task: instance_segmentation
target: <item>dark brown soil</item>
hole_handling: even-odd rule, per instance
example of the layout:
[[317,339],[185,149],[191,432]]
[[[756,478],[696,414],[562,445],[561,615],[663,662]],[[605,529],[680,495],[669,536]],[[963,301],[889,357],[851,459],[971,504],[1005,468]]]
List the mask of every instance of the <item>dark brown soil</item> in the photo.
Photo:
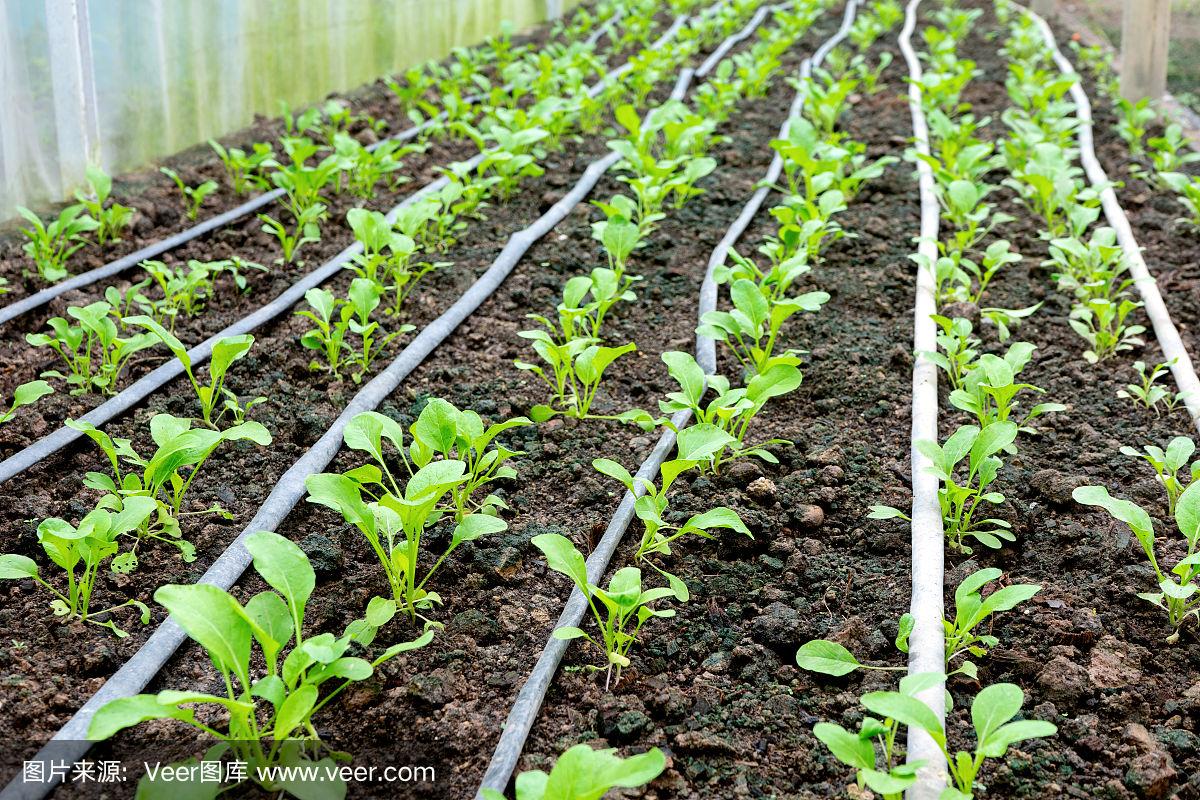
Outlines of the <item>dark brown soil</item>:
[[[527,259],[533,274],[518,273],[427,367],[381,409],[409,424],[426,397],[437,394],[498,419],[521,412],[542,399],[511,365],[522,344],[515,336],[495,336],[495,326],[512,332],[523,326],[525,313],[541,308],[559,292],[563,278],[597,262],[602,253],[590,238],[590,209],[584,206]],[[239,392],[280,398],[259,416],[276,437],[268,452],[246,447],[205,467],[210,481],[189,500],[199,509],[218,499],[241,521],[251,516],[277,478],[326,428],[356,388],[350,383],[333,384],[306,369],[310,355],[296,346],[301,322],[287,318],[264,329],[252,355],[240,366]],[[11,736],[27,754],[67,718],[143,640],[148,630],[130,624],[131,638],[119,642],[92,631],[46,626],[46,597],[28,582],[5,586],[4,626],[19,644],[5,653],[11,685],[20,687],[19,710],[8,721]],[[586,164],[606,150],[599,136],[546,159],[547,176],[526,185],[512,203],[491,210],[447,256],[456,267],[435,274],[411,302],[410,320],[420,326],[452,301],[496,255],[510,232],[529,223],[569,187]],[[339,627],[360,613],[368,596],[386,591],[360,537],[323,512],[312,516],[306,505],[286,527],[305,530],[297,536],[321,563],[330,593],[308,613],[312,628]],[[493,593],[479,567],[490,565],[497,581],[520,570],[524,552],[513,562],[513,543],[524,542],[560,510],[558,501],[545,496],[513,494],[508,499],[518,513],[511,532],[447,564],[444,581],[471,587],[476,591],[453,599],[439,618],[449,621],[458,635],[443,637],[427,656],[439,664],[462,630],[473,631],[470,610],[490,607],[482,592]],[[102,459],[89,447],[77,447],[39,466],[10,487],[7,549],[34,554],[33,517],[56,514],[75,519],[87,510],[91,492],[79,495],[73,481],[53,481],[49,476],[103,468]],[[95,603],[128,595],[147,598],[160,583],[194,581],[239,528],[236,523],[210,523],[192,532],[201,557],[191,566],[165,551],[147,553],[138,572],[119,581],[103,578]],[[543,430],[531,428],[512,439],[534,462],[557,454],[553,437],[570,435],[583,463],[629,446],[630,430],[600,425],[572,426],[550,424]],[[759,100],[746,121],[739,121],[736,141],[721,148],[721,160],[738,165],[747,150],[761,159],[764,132],[781,123],[777,107]],[[662,304],[665,319],[674,294],[683,291],[689,302],[695,291],[679,277],[693,265],[676,262],[668,268],[666,250],[651,251],[643,257],[659,271],[649,274],[643,302]],[[137,446],[146,446],[144,431],[148,418],[159,411],[192,412],[191,402],[183,391],[157,396],[128,418],[106,426],[113,434],[133,437]],[[733,214],[763,168],[758,162],[727,181],[708,180],[708,203],[724,203]],[[609,383],[614,395],[602,404],[627,406],[631,396],[656,397],[665,387],[653,384],[651,395],[631,364]],[[435,666],[424,662],[420,671],[400,659],[385,669],[386,697],[414,708],[397,680],[430,674]],[[694,202],[665,234],[664,241],[683,239],[685,230],[704,225],[705,205]],[[512,680],[498,684],[494,712],[500,715],[524,660],[505,668]],[[489,384],[465,389],[458,376],[467,367],[493,376]],[[547,481],[559,485],[578,464],[546,466]],[[547,624],[560,599],[550,592],[535,603]],[[360,710],[382,690],[377,681],[345,707]],[[690,324],[682,324],[677,342],[651,342],[653,353],[681,345]],[[624,186],[609,178],[594,196],[609,196]],[[608,497],[603,491],[579,499],[583,510]],[[170,758],[183,757],[191,747],[191,739],[171,748]],[[499,357],[496,347],[505,348],[503,368],[479,360]],[[527,634],[527,646],[545,638],[546,629]],[[506,652],[527,653],[509,638],[501,648]],[[523,630],[528,619],[516,618],[504,630]],[[608,503],[589,511],[599,525]],[[795,70],[803,48],[798,47],[787,68]],[[348,457],[333,466],[342,470],[356,461]],[[506,381],[521,389],[495,393]],[[371,740],[352,748],[370,753]],[[196,653],[184,652],[180,664],[187,664]],[[330,738],[345,738],[336,728]],[[425,742],[437,739],[431,728]]]
[[[821,313],[797,316],[785,328],[787,346],[808,350],[802,389],[768,407],[752,436],[788,438],[795,446],[774,448],[781,464],[738,463],[717,476],[681,478],[670,502],[679,515],[723,504],[737,509],[755,535],[681,544],[667,566],[688,582],[693,596],[674,620],[650,622],[619,685],[606,693],[602,675],[581,670],[595,654],[572,645],[524,752],[521,769],[544,768],[564,749],[583,740],[636,752],[657,745],[669,754],[669,770],[640,796],[661,798],[842,797],[854,779],[810,734],[819,719],[857,724],[861,692],[894,686],[894,673],[827,679],[797,669],[794,649],[811,638],[833,638],[873,663],[904,664],[892,645],[898,616],[908,607],[908,529],[903,523],[866,521],[869,504],[907,505],[913,267],[908,258],[919,219],[911,165],[904,162],[870,184],[839,220],[858,237],[833,244],[809,281],[833,296]],[[1025,715],[1055,721],[1059,736],[1022,744],[984,772],[988,798],[1200,798],[1200,643],[1193,625],[1171,646],[1164,614],[1135,596],[1154,587],[1144,555],[1125,527],[1070,500],[1074,486],[1099,482],[1154,514],[1166,563],[1178,556],[1163,494],[1147,467],[1118,450],[1194,433],[1184,412],[1156,417],[1117,397],[1135,359],[1160,360],[1155,344],[1093,366],[1082,361],[1083,341],[1065,324],[1070,302],[1052,286],[1037,226],[1005,193],[1001,202],[1019,219],[1001,232],[1026,259],[998,277],[983,304],[1011,308],[1046,303],[1014,336],[1039,348],[1023,376],[1069,410],[1042,418],[1005,465],[998,485],[1018,542],[1002,551],[948,556],[947,605],[960,579],[981,566],[1000,566],[1009,582],[1036,582],[1044,588],[1032,601],[993,620],[1001,645],[980,664],[980,682],[952,679],[951,743],[973,745],[967,708],[981,685],[1012,680],[1026,691]],[[589,463],[601,455],[634,467],[649,452],[653,437],[602,422],[556,421],[511,432],[506,443],[521,450],[520,480],[502,491],[512,509],[508,530],[461,550],[434,579],[447,604],[434,615],[448,626],[429,647],[396,659],[318,722],[328,743],[356,754],[356,763],[435,766],[435,785],[354,787],[360,797],[466,797],[474,790],[510,705],[552,626],[569,588],[528,543],[533,534],[555,531],[590,549],[621,496]],[[769,162],[767,147],[793,91],[779,80],[767,99],[752,102],[723,128],[719,171],[701,184],[707,193],[670,217],[632,264],[646,278],[609,330],[612,343],[637,342],[640,350],[613,366],[596,410],[650,407],[672,386],[658,353],[692,347],[696,297],[707,256]],[[532,250],[521,269],[380,410],[408,425],[432,395],[501,420],[545,399],[540,387],[510,364],[527,350],[515,333],[558,300],[562,282],[604,259],[586,224],[597,215],[582,207]],[[5,732],[29,753],[138,645],[142,631],[122,642],[44,623],[44,595],[8,588],[0,622],[20,645],[0,651],[12,687]],[[239,389],[283,399],[264,414],[277,438],[266,460],[252,447],[211,466],[220,479],[196,504],[218,497],[245,520],[282,470],[317,436],[355,387],[314,380],[294,342],[299,327],[289,320],[267,330]],[[1128,180],[1120,194],[1185,341],[1195,346],[1200,238],[1177,228],[1174,198],[1125,175],[1128,150],[1111,132],[1112,114],[1097,100],[1098,150],[1112,177]],[[279,528],[311,552],[321,579],[308,616],[313,630],[338,630],[386,587],[361,536],[329,511],[303,505]],[[588,142],[507,207],[496,209],[450,257],[458,266],[433,278],[413,306],[416,323],[429,319],[496,253],[504,233],[532,219],[602,146]],[[10,548],[32,551],[30,517],[85,512],[90,498],[73,498],[74,482],[56,480],[100,463],[83,447],[53,460],[0,493]],[[877,95],[856,99],[843,124],[877,156],[902,152],[911,133],[899,54]],[[128,587],[104,586],[108,596],[147,595],[155,584],[194,579],[238,526],[211,523],[194,537],[204,556],[189,570],[168,553],[151,554]],[[984,71],[967,98],[1000,137],[1004,71],[988,14],[963,49]],[[174,725],[154,723],[97,748],[93,756],[181,758],[201,751],[204,741]],[[151,689],[211,684],[215,676],[196,647],[184,647]],[[188,411],[186,401],[164,396],[111,428],[129,436],[156,410]],[[773,227],[763,213],[739,247],[749,252]],[[967,421],[943,398],[942,435]],[[795,52],[803,52],[831,29],[832,15]],[[248,577],[235,590],[244,600],[263,587]],[[345,470],[362,461],[343,452],[330,469]],[[622,187],[608,177],[593,195],[602,198]],[[988,350],[1004,350],[987,327],[981,329]],[[632,552],[628,542],[613,560],[623,566]]]

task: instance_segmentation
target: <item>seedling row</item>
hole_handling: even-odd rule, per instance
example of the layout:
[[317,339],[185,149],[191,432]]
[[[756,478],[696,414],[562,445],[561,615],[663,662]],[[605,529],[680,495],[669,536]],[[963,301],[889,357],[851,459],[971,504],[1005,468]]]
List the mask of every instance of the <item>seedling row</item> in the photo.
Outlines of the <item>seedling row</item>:
[[[409,158],[430,181],[439,156],[479,158],[430,201],[384,216],[411,185],[366,194],[370,171],[337,158],[382,125],[331,106],[286,119],[292,179],[258,147],[226,158],[228,181],[254,191],[282,181],[298,237],[314,215],[314,260],[359,241],[344,270],[259,331],[216,343],[207,366],[189,364],[187,349],[293,283],[285,224],[275,264],[237,233],[198,239],[175,253],[180,259],[231,242],[243,255],[190,268],[199,289],[175,303],[150,264],[143,287],[127,279],[53,300],[48,332],[11,321],[4,346],[22,354],[9,440],[23,447],[66,425],[84,436],[5,481],[3,571],[12,713],[3,722],[30,756],[170,615],[190,638],[141,693],[103,706],[87,722],[93,757],[133,758],[166,747],[171,761],[236,759],[257,767],[396,762],[435,765],[437,777],[402,787],[413,797],[475,794],[509,710],[549,638],[567,642],[516,769],[479,797],[600,797],[608,788],[648,786],[653,796],[1155,797],[1200,792],[1189,691],[1197,684],[1192,420],[1165,364],[1095,190],[1080,171],[1074,81],[1093,97],[1096,146],[1189,351],[1190,156],[1177,131],[1111,95],[1111,71],[1098,51],[1071,49],[1079,77],[1052,62],[1038,22],[1009,1],[910,3],[940,234],[918,250],[921,211],[906,65],[897,44],[907,9],[889,0],[846,6],[812,0],[760,13],[758,2],[595,5],[546,34],[543,53],[502,38],[396,81],[391,96],[416,124],[447,111]],[[356,393],[493,264],[510,234],[532,224],[608,153],[614,163],[587,197],[530,248],[507,279],[378,406],[344,425],[342,452],[306,481],[303,501],[272,531],[239,538],[253,567],[227,590],[197,581]],[[933,500],[945,549],[943,622],[931,637],[923,610],[909,607],[914,507]],[[697,315],[705,264],[777,154],[784,168],[760,212],[715,272],[717,310]],[[187,372],[104,425],[73,421],[169,357]],[[938,440],[910,440],[912,368],[923,361],[938,368]],[[919,270],[934,280],[937,351],[913,353],[913,295]],[[680,99],[668,99],[678,76],[748,24],[755,30]],[[600,577],[584,564],[625,496],[634,516]],[[290,785],[264,772],[224,790],[341,797],[339,781]],[[547,79],[461,108],[457,96],[516,76]],[[672,447],[652,479],[633,478],[664,432]],[[844,38],[805,79],[798,68],[844,22]],[[913,466],[937,477],[937,497],[912,498]],[[83,224],[91,241],[65,261],[110,246],[114,233]],[[634,66],[593,99],[583,89],[625,61]],[[555,624],[570,595],[587,601],[577,625]],[[122,212],[104,200],[73,213],[119,222]],[[396,796],[396,787],[350,784],[349,796]],[[921,662],[940,639],[944,671],[907,668]],[[572,771],[593,778],[590,793],[566,788]],[[139,797],[178,790],[144,777]],[[55,277],[45,266],[16,293]],[[607,23],[594,49],[580,41]],[[62,357],[57,371],[30,353]]]

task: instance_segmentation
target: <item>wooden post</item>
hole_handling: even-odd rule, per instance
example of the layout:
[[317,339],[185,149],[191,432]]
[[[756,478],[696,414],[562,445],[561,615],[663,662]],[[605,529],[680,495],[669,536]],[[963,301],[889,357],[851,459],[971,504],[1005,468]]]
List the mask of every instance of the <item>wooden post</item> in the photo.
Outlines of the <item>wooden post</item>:
[[1053,14],[1055,5],[1055,0],[1033,0],[1031,7],[1033,12],[1047,19],[1049,15]]
[[1122,97],[1135,102],[1143,98],[1160,99],[1166,92],[1167,63],[1170,37],[1170,0],[1125,0],[1123,17],[1121,49],[1120,85]]

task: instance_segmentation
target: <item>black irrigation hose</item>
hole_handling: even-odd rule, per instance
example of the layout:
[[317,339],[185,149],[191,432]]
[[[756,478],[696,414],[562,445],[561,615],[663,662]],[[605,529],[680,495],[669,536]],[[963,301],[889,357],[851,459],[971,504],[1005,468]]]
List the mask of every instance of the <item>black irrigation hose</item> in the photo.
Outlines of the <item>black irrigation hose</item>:
[[[235,207],[166,238],[152,243],[109,263],[74,276],[0,308],[0,326],[38,308],[69,291],[88,287],[102,280],[119,274],[136,266],[144,260],[151,259],[194,240],[207,233],[224,227],[276,201],[286,193],[277,188],[249,200]],[[389,141],[405,142],[414,138],[445,117],[447,112],[443,111],[432,118],[392,136],[371,144],[366,149],[373,151]],[[623,15],[623,9],[619,9],[613,17],[606,21],[584,41],[593,46],[617,18]],[[484,98],[483,93],[464,98],[465,102],[475,102]]]
[[[387,368],[361,388],[324,435],[285,472],[249,524],[207,570],[199,583],[214,584],[228,591],[252,561],[243,541],[253,532],[275,529],[306,494],[305,478],[324,469],[341,448],[344,428],[355,415],[375,408],[501,285],[530,247],[564,219],[588,195],[606,171],[621,159],[615,152],[591,163],[573,188],[530,226],[512,235],[493,263],[450,308],[424,328]],[[181,628],[169,617],[149,638],[27,763],[39,762],[50,781],[25,784],[20,776],[14,777],[0,794],[0,800],[41,800],[61,779],[52,768],[55,764],[77,762],[93,745],[85,738],[93,714],[107,702],[139,693],[152,680],[187,637]],[[674,36],[688,18],[682,14],[652,47],[657,48]],[[679,79],[690,82],[692,71],[685,68]],[[605,83],[627,68],[623,67],[606,75]],[[713,8],[727,1],[717,0]]]
[[[357,240],[320,267],[304,276],[269,303],[235,322],[188,350],[188,355],[194,368],[208,360],[216,343],[222,338],[249,333],[264,324],[286,313],[301,300],[309,289],[317,287],[340,272],[351,259],[362,251],[363,244]],[[183,364],[174,357],[145,375],[110,399],[78,418],[99,427],[132,408],[172,380],[184,374]],[[7,481],[82,437],[83,432],[65,425],[0,462],[0,483]],[[448,182],[448,177],[442,176],[405,198],[388,213],[387,218],[391,223],[403,209],[442,189]],[[627,61],[588,89],[588,95],[595,97],[617,78],[632,67]],[[686,22],[687,16],[681,14],[651,47],[658,48],[674,37]],[[463,164],[468,170],[476,167],[485,156],[482,152]]]
[[[475,799],[482,800],[482,790],[487,789],[503,792],[510,780],[548,689],[569,643],[551,636],[516,699],[504,724],[500,738]],[[675,443],[675,433],[668,428],[662,435],[652,451],[637,471],[635,478],[636,493],[626,492],[600,541],[586,560],[588,583],[599,583],[633,516],[636,497],[644,492],[639,478],[653,482]],[[756,191],[714,251],[709,261],[698,305],[698,318],[715,309],[717,293],[712,270],[724,262],[728,250],[744,232],[759,209],[769,190],[764,186]],[[848,33],[856,15],[858,0],[848,0],[841,28],[801,65],[801,76],[805,78]],[[555,627],[578,627],[588,606],[587,597],[576,587],[571,593]],[[696,360],[707,376],[716,372],[715,340],[697,335]],[[782,159],[775,155],[764,181],[774,183],[782,169]],[[691,419],[690,409],[678,412],[671,420],[676,428],[683,428]],[[789,112],[789,119],[799,114],[804,102],[803,89],[798,92]],[[786,121],[780,134],[785,136],[788,125]]]

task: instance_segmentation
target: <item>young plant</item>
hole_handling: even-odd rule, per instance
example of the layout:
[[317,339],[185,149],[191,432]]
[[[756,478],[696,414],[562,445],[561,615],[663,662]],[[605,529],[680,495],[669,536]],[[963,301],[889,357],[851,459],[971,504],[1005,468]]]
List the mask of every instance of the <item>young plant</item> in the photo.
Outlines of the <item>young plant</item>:
[[475,497],[476,493],[499,480],[516,479],[516,469],[505,463],[522,453],[494,443],[499,434],[510,429],[533,424],[527,417],[517,417],[485,427],[481,417],[474,411],[457,409],[454,405],[440,398],[431,398],[410,429],[413,440],[410,450],[412,465],[418,470],[430,464],[435,458],[463,460],[466,479],[450,488],[454,516],[459,523],[470,514],[481,513],[495,516],[508,505],[499,497],[490,493],[481,498]]
[[778,364],[796,365],[800,361],[793,351],[778,355],[774,354],[775,343],[784,322],[799,311],[816,312],[831,298],[828,293],[821,291],[809,292],[795,297],[773,300],[770,291],[751,280],[743,278],[732,281],[730,288],[730,297],[734,307],[732,311],[708,311],[702,317],[696,334],[709,337],[727,345],[749,375],[761,374]]
[[250,153],[235,147],[226,148],[214,140],[209,138],[208,143],[223,163],[236,194],[241,195],[253,189],[263,190],[268,188],[271,183],[262,175],[267,162],[274,159],[275,154],[271,144],[264,142],[255,142]]
[[1138,384],[1126,384],[1124,389],[1118,390],[1117,397],[1129,399],[1135,404],[1147,410],[1154,410],[1157,417],[1160,413],[1159,404],[1163,404],[1168,411],[1173,411],[1183,399],[1184,393],[1180,392],[1176,393],[1161,385],[1157,385],[1157,381],[1168,374],[1173,362],[1158,363],[1147,373],[1147,365],[1142,361],[1135,361],[1133,367],[1140,379]]
[[657,610],[651,607],[656,600],[675,595],[675,589],[664,587],[642,589],[641,570],[635,567],[626,567],[616,570],[606,590],[589,581],[584,557],[566,537],[553,533],[534,536],[531,541],[545,556],[549,568],[568,577],[586,598],[599,632],[599,640],[577,627],[559,627],[552,632],[554,638],[562,640],[585,639],[605,654],[605,665],[590,668],[606,671],[605,691],[615,682],[619,682],[621,669],[631,664],[629,653],[643,625],[651,618],[670,618],[676,614],[673,609]]
[[1166,187],[1178,194],[1177,200],[1188,211],[1188,216],[1179,220],[1194,228],[1200,228],[1200,179],[1194,176],[1176,172],[1159,173],[1159,179]]
[[[666,400],[660,401],[660,411],[671,415],[686,409],[692,412],[695,423],[679,432],[681,454],[685,448],[693,454],[701,454],[698,459],[703,469],[715,472],[724,464],[738,458],[754,456],[770,463],[777,463],[777,459],[766,447],[773,445],[791,445],[787,440],[775,439],[753,444],[745,443],[750,424],[770,399],[789,393],[799,387],[803,378],[800,370],[792,364],[778,363],[761,373],[752,376],[745,387],[731,388],[729,379],[720,375],[705,376],[701,367],[689,353],[669,351],[661,355],[670,374],[680,386],[680,391],[668,393]],[[711,390],[716,396],[705,404],[704,398]],[[668,426],[674,427],[670,420],[663,420]]]
[[1122,98],[1117,98],[1115,105],[1118,112],[1118,121],[1115,127],[1116,132],[1129,146],[1131,153],[1135,156],[1142,156],[1145,152],[1144,142],[1148,125],[1153,122],[1157,114],[1155,109],[1151,107],[1149,98],[1144,98],[1135,102]]
[[[998,568],[987,568],[976,571],[964,579],[955,590],[955,615],[953,620],[943,619],[947,670],[954,659],[966,655],[985,657],[990,648],[995,648],[999,643],[998,637],[976,630],[996,612],[1011,610],[1040,592],[1041,586],[1029,584],[1012,584],[993,590],[985,599],[981,592],[986,585],[1001,578],[1004,573]],[[914,620],[910,614],[904,614],[900,620],[901,637],[896,644],[902,652],[908,653],[906,632],[911,632]],[[963,674],[974,680],[978,679],[977,667],[970,660],[964,659],[953,674]]]
[[354,278],[348,290],[348,300],[343,309],[343,316],[349,311],[347,322],[349,330],[360,338],[362,349],[355,351],[353,362],[360,368],[351,374],[353,381],[359,384],[369,370],[371,365],[385,347],[398,337],[415,329],[411,324],[400,325],[395,331],[388,333],[383,331],[381,324],[371,319],[371,315],[381,303],[382,290],[378,285],[365,278]]
[[225,376],[231,365],[248,354],[255,338],[249,333],[221,338],[212,345],[209,367],[209,384],[203,384],[196,377],[187,347],[177,338],[157,322],[146,315],[126,318],[126,323],[145,328],[158,338],[180,362],[197,396],[201,412],[201,423],[217,431],[223,417],[229,413],[237,425],[245,421],[246,415],[254,406],[266,402],[266,398],[261,396],[242,404],[237,394],[225,387]]
[[346,337],[354,311],[345,301],[340,301],[329,290],[314,288],[305,292],[305,300],[310,308],[295,313],[312,321],[315,326],[302,334],[300,340],[304,348],[320,352],[324,358],[324,365],[315,358],[309,365],[310,370],[327,369],[337,380],[341,380],[341,370],[344,363],[343,351],[346,346]]
[[8,410],[0,414],[0,425],[8,423],[15,417],[18,410],[23,407],[32,405],[44,396],[55,393],[53,389],[45,380],[36,380],[22,384],[16,388],[11,405]]
[[[666,756],[656,747],[644,753],[626,758],[617,757],[615,749],[594,750],[588,744],[578,744],[565,751],[556,761],[549,774],[539,770],[524,771],[515,778],[515,800],[599,800],[613,788],[635,788],[643,786],[654,780],[666,767]],[[503,793],[490,789],[482,789],[482,800],[505,800]]]
[[[127,292],[123,305],[127,310],[130,301],[149,310],[158,322],[168,323],[172,331],[179,315],[191,317],[202,311],[208,299],[213,295],[217,281],[222,275],[229,274],[239,290],[246,291],[247,281],[242,271],[250,269],[267,271],[262,265],[235,258],[210,261],[188,260],[186,267],[173,268],[160,261],[149,260],[139,263],[162,293],[162,299],[153,302],[144,296],[130,297]],[[137,285],[139,292],[142,287]]]
[[1197,461],[1184,473],[1184,469],[1195,451],[1195,443],[1185,436],[1179,436],[1172,439],[1165,450],[1154,445],[1146,445],[1141,452],[1130,446],[1121,446],[1121,453],[1127,456],[1144,459],[1154,471],[1159,482],[1165,489],[1168,499],[1168,513],[1174,516],[1178,500],[1184,490],[1184,483],[1181,479],[1181,472],[1188,475],[1190,480],[1194,480],[1200,473],[1200,460]]
[[106,207],[112,191],[112,178],[97,166],[88,165],[85,174],[91,192],[76,191],[75,196],[87,213],[97,224],[95,231],[98,244],[102,246],[107,243],[119,241],[122,233],[131,222],[135,210],[114,202]]
[[[352,621],[339,637],[330,632],[304,635],[304,614],[315,585],[315,572],[300,547],[273,532],[260,531],[245,539],[256,571],[269,588],[254,596],[244,605],[221,588],[205,583],[161,586],[154,598],[205,652],[223,679],[224,695],[168,690],[112,700],[97,711],[89,724],[88,738],[99,742],[150,719],[175,719],[218,739],[221,745],[205,757],[217,761],[224,752],[247,767],[246,773],[262,790],[273,794],[328,798],[344,796],[346,786],[338,774],[337,763],[349,757],[324,747],[313,718],[353,683],[370,679],[377,667],[400,654],[423,647],[432,640],[434,632],[388,647],[371,660],[365,658],[380,629],[397,613],[394,601],[372,598],[363,618]],[[155,785],[150,777],[143,777],[138,796],[179,796],[179,784]],[[205,773],[193,771],[192,790],[199,789],[211,798],[231,788],[201,782]],[[280,766],[313,771],[308,779],[280,778],[275,770]],[[216,714],[198,714],[195,705],[210,707]],[[251,651],[255,643],[262,658]]]
[[[85,515],[77,527],[62,519],[50,518],[42,521],[37,528],[37,538],[50,561],[64,571],[67,583],[66,591],[60,591],[40,576],[38,565],[31,558],[16,554],[0,555],[0,580],[33,580],[54,596],[51,605],[54,615],[68,621],[77,620],[107,628],[121,639],[128,635],[112,618],[114,611],[131,606],[140,610],[142,624],[149,623],[149,609],[138,600],[131,600],[100,610],[90,609],[91,598],[101,565],[119,550],[118,536],[138,530],[155,510],[155,503],[147,498],[135,498],[116,513],[100,507]],[[126,572],[115,560],[112,567],[115,572]]]
[[41,377],[62,378],[71,386],[71,395],[81,395],[94,390],[107,395],[115,394],[123,370],[134,354],[156,344],[158,340],[152,334],[139,334],[124,338],[118,336],[118,327],[112,316],[112,306],[103,300],[84,307],[68,306],[67,315],[80,323],[74,326],[65,318],[55,317],[47,321],[52,333],[26,333],[26,341],[36,347],[49,347],[59,354],[67,370],[66,374],[55,370],[44,372]]
[[534,352],[544,361],[548,368],[521,360],[513,361],[516,367],[533,373],[543,380],[551,390],[550,404],[536,406],[530,411],[534,421],[543,421],[558,413],[582,419],[597,416],[589,413],[605,371],[619,357],[637,349],[634,343],[613,347],[600,345],[594,337],[586,336],[563,323],[561,328],[541,315],[527,315],[532,319],[541,323],[546,329],[533,329],[519,332],[518,336],[531,341]]
[[[1018,431],[1016,423],[1009,421],[993,423],[982,429],[973,425],[960,426],[940,447],[935,441],[921,440],[916,445],[919,451],[931,461],[930,471],[940,479],[939,500],[946,537],[951,548],[964,553],[974,552],[963,541],[970,536],[989,548],[999,549],[1005,541],[1016,541],[1009,529],[1012,525],[1005,520],[990,518],[976,521],[975,516],[983,504],[998,505],[1004,502],[1004,494],[988,489],[995,481],[1003,462],[996,454],[1013,445]],[[868,518],[876,519],[910,518],[899,510],[889,506],[874,505]],[[959,468],[965,458],[966,464],[965,475]]]
[[[1040,720],[1014,720],[1025,701],[1024,692],[1016,684],[1001,683],[982,688],[972,703],[971,716],[976,736],[975,750],[950,752],[944,728],[934,712],[916,697],[919,692],[942,681],[941,674],[921,673],[902,678],[899,691],[876,691],[863,694],[859,702],[874,715],[865,717],[856,733],[832,723],[817,723],[813,734],[826,745],[836,759],[856,769],[857,781],[888,800],[899,800],[916,779],[916,771],[924,762],[898,763],[895,745],[901,726],[923,730],[932,738],[945,757],[952,784],[941,793],[941,800],[970,800],[979,786],[977,778],[986,758],[1002,759],[1011,745],[1028,739],[1052,736],[1058,731],[1054,724]],[[881,754],[876,752],[876,742],[880,745]]]
[[1111,497],[1104,486],[1082,486],[1074,489],[1072,496],[1076,502],[1102,508],[1115,519],[1126,524],[1140,543],[1154,571],[1159,591],[1138,594],[1139,598],[1146,600],[1166,611],[1173,632],[1165,639],[1169,643],[1178,642],[1183,624],[1192,616],[1200,617],[1200,548],[1200,482],[1193,482],[1178,497],[1173,513],[1176,524],[1186,543],[1186,553],[1169,572],[1165,574],[1156,556],[1156,536],[1150,515],[1138,505],[1130,501]]
[[336,510],[365,536],[379,559],[397,604],[414,621],[427,618],[420,614],[442,602],[440,595],[425,587],[447,557],[462,544],[508,528],[501,518],[481,513],[468,513],[453,525],[447,547],[423,576],[419,575],[423,541],[428,530],[436,526],[445,514],[441,505],[448,494],[469,480],[466,463],[458,459],[434,460],[413,472],[402,491],[386,465],[383,441],[389,441],[402,454],[405,442],[401,426],[386,416],[369,411],[353,417],[342,435],[347,447],[369,453],[374,462],[343,474],[323,473],[307,477],[308,501]]
[[47,225],[36,214],[24,207],[17,207],[18,213],[30,223],[32,227],[20,229],[21,233],[29,240],[23,247],[25,253],[35,262],[40,276],[46,281],[56,282],[69,275],[66,265],[69,258],[88,242],[83,235],[99,228],[99,223],[86,214],[82,205],[76,204],[63,209],[57,218]]
[[186,208],[186,215],[189,220],[195,221],[205,198],[219,188],[216,182],[207,180],[194,187],[189,187],[177,172],[167,167],[161,167],[160,171],[174,182],[183,196]]
[[[270,445],[272,437],[265,427],[254,421],[245,422],[222,431],[192,427],[192,420],[157,413],[150,421],[151,438],[157,449],[148,460],[136,453],[128,439],[111,437],[90,423],[68,419],[65,424],[92,439],[108,459],[113,474],[88,472],[83,483],[87,487],[105,493],[99,504],[100,508],[122,513],[133,503],[136,508],[142,507],[147,497],[155,503],[155,513],[141,519],[132,548],[113,559],[113,569],[130,572],[138,566],[137,550],[144,540],[153,539],[177,547],[185,561],[195,560],[195,546],[183,537],[180,521],[183,517],[213,514],[232,520],[232,515],[218,504],[203,510],[183,512],[183,503],[205,462],[222,443],[246,440],[262,446]],[[123,469],[122,461],[133,467]]]
[[[666,556],[671,554],[671,543],[690,534],[706,539],[715,538],[714,530],[723,529],[732,530],[754,538],[735,510],[722,506],[691,516],[679,526],[668,521],[668,493],[676,478],[682,473],[699,465],[698,460],[676,459],[664,462],[659,470],[662,476],[661,487],[656,487],[652,481],[633,476],[620,464],[609,459],[597,459],[592,462],[597,471],[620,482],[637,499],[634,507],[635,513],[644,524],[644,532],[635,556],[635,561],[644,561],[649,564],[668,580],[677,600],[685,603],[689,598],[688,589],[682,580],[651,562],[649,557],[656,554]],[[638,495],[639,486],[643,493]]]
[[306,207],[295,215],[295,223],[294,230],[290,230],[284,223],[266,214],[259,214],[258,217],[264,224],[260,230],[278,239],[281,249],[281,256],[276,262],[282,264],[290,264],[294,262],[300,248],[307,244],[321,241],[319,222],[325,216],[326,208],[323,204],[317,203]]
[[[985,428],[994,422],[1009,420],[1018,407],[1017,396],[1024,391],[1044,393],[1043,389],[1027,383],[1016,383],[1016,378],[1026,365],[1035,348],[1030,343],[1016,342],[1010,346],[1004,357],[985,353],[972,364],[958,387],[951,392],[949,399],[952,405],[975,416],[980,426]],[[1031,420],[1046,413],[1066,410],[1066,406],[1056,403],[1038,403],[1017,420],[1023,430]]]

